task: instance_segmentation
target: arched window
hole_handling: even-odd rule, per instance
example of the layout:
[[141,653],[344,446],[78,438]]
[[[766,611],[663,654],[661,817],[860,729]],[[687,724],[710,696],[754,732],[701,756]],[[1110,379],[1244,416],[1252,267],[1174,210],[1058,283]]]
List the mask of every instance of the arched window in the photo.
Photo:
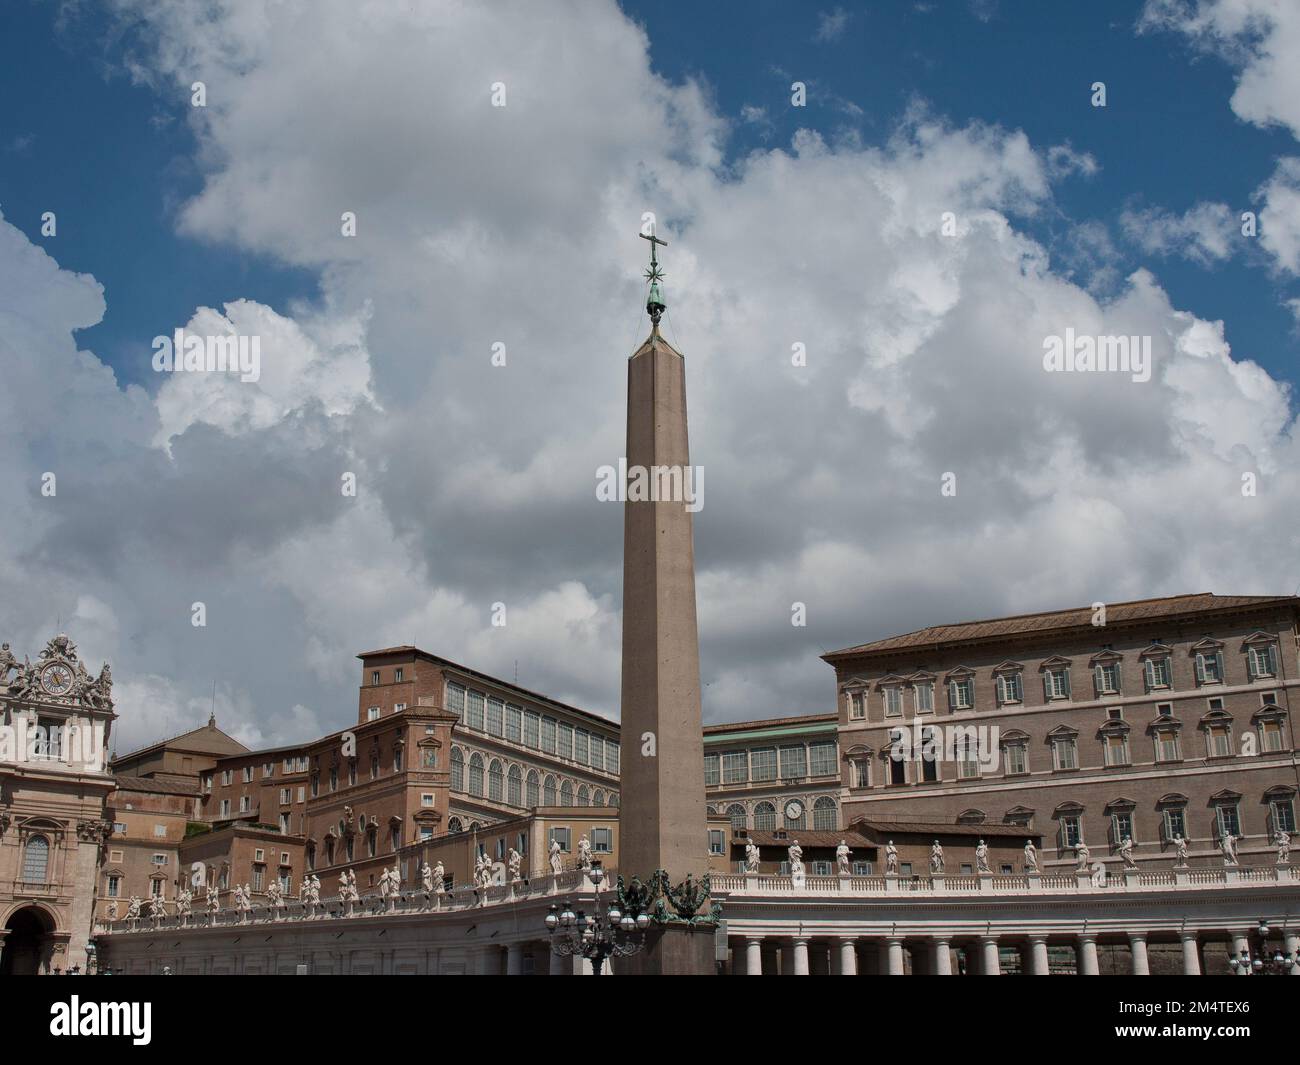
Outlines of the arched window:
[[608,797],[608,801],[607,805],[616,809],[619,805],[619,796],[617,792],[611,792]]
[[535,808],[540,804],[539,785],[539,776],[536,770],[530,770],[526,779],[526,805],[530,808]]
[[488,777],[488,797],[494,801],[501,801],[503,797],[503,770],[499,760],[493,759],[489,766]]
[[452,816],[448,822],[448,833],[458,833],[464,830],[459,818]]
[[451,781],[450,786],[453,791],[464,791],[464,758],[463,753],[459,748],[453,747],[451,754]]
[[577,793],[577,806],[586,806],[590,805],[590,794],[587,786],[584,784],[579,786]]
[[482,756],[476,752],[471,757],[469,763],[469,783],[468,790],[470,795],[481,797],[484,795],[484,770]]
[[573,804],[573,786],[571,781],[565,780],[562,784],[560,790],[560,805],[564,807],[571,807]]
[[605,806],[605,794],[603,790],[598,788],[593,793],[591,803],[594,807],[601,807]]
[[516,765],[511,765],[508,774],[508,781],[507,800],[512,806],[522,806],[522,776],[520,768]]
[[739,831],[747,828],[747,816],[745,808],[739,804],[733,804],[728,807],[726,812],[731,824],[733,831]]
[[826,796],[822,796],[815,801],[813,812],[813,829],[819,831],[835,831],[838,827],[837,805],[834,800]]
[[755,806],[754,813],[754,830],[759,831],[776,831],[776,810],[773,804],[763,800]]
[[23,866],[23,880],[28,883],[39,884],[45,884],[47,879],[49,852],[49,841],[43,835],[35,835],[28,840],[24,851]]
[[543,805],[549,807],[556,805],[556,781],[554,776],[548,774],[545,778],[543,788]]

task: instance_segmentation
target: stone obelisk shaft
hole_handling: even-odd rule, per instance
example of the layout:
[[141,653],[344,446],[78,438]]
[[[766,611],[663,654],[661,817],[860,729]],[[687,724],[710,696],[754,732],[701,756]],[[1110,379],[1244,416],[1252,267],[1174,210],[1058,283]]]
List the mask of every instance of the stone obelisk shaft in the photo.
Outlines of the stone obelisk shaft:
[[[621,724],[622,744],[619,872],[647,880],[658,868],[667,870],[675,884],[691,873],[698,878],[708,871],[699,662],[694,570],[692,515],[682,500],[632,500],[625,502]],[[628,362],[627,461],[630,477],[638,467],[653,472],[656,467],[677,467],[684,481],[689,460],[684,358],[663,340],[656,328]]]

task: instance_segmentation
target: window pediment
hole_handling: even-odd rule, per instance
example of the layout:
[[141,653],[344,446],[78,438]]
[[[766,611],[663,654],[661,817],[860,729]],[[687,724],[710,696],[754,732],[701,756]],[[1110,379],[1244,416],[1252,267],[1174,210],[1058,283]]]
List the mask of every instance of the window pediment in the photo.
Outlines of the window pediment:
[[1155,657],[1167,657],[1173,654],[1173,649],[1167,645],[1158,642],[1152,644],[1139,653],[1139,658],[1143,659]]
[[1165,806],[1186,805],[1189,801],[1187,796],[1180,793],[1168,793],[1157,800],[1157,806]]
[[937,675],[928,671],[919,671],[907,677],[907,681],[912,684],[923,683],[932,683],[937,679]]
[[1229,789],[1224,789],[1210,796],[1210,803],[1238,802],[1241,798],[1241,795]]
[[1230,725],[1233,720],[1232,716],[1225,711],[1216,709],[1208,712],[1200,718],[1199,725],[1202,729],[1217,725]]
[[1058,818],[1062,816],[1074,816],[1084,813],[1085,807],[1081,804],[1074,801],[1066,801],[1057,805],[1053,812],[1053,817]]
[[1027,826],[1036,813],[1033,809],[1022,806],[1017,806],[1008,810],[1004,815],[1003,822],[1006,824],[1012,824]]
[[876,682],[877,689],[901,686],[908,682],[906,677],[891,673],[878,679]]
[[1089,660],[1090,665],[1094,665],[1109,663],[1122,660],[1122,655],[1111,649],[1103,649],[1092,656]]
[[1275,704],[1265,704],[1255,711],[1251,718],[1252,722],[1265,721],[1281,721],[1286,719],[1287,713],[1283,708]]
[[1191,653],[1207,653],[1216,652],[1222,650],[1225,645],[1222,641],[1216,640],[1207,636],[1196,643],[1191,645],[1189,649]]
[[962,824],[983,824],[986,820],[987,816],[984,811],[972,808],[964,811],[957,816],[957,823]]
[[1292,785],[1276,785],[1267,789],[1263,794],[1265,800],[1283,799],[1293,797],[1298,793],[1296,787]]
[[1175,732],[1180,731],[1183,726],[1181,721],[1175,718],[1169,717],[1159,716],[1148,723],[1147,728],[1147,732]]
[[1040,665],[1040,672],[1051,669],[1069,668],[1072,664],[1070,659],[1060,656],[1054,656],[1043,661]]
[[963,665],[960,665],[948,671],[946,675],[947,679],[962,679],[975,676],[975,670]]
[[1248,646],[1256,646],[1270,644],[1275,644],[1279,641],[1276,635],[1264,632],[1261,630],[1257,630],[1243,640],[1243,645]]
[[1028,734],[1018,729],[1010,729],[1001,733],[999,737],[999,742],[1001,746],[1016,745],[1026,743],[1030,738]]
[[1119,797],[1107,803],[1104,808],[1107,812],[1112,811],[1122,811],[1126,810],[1130,811],[1136,809],[1137,804],[1134,800],[1124,797]]
[[1023,664],[1018,662],[1008,660],[994,667],[992,671],[994,674],[1016,672],[1023,672]]
[[1067,725],[1061,724],[1048,731],[1047,736],[1049,740],[1056,739],[1073,739],[1078,737],[1078,730]]

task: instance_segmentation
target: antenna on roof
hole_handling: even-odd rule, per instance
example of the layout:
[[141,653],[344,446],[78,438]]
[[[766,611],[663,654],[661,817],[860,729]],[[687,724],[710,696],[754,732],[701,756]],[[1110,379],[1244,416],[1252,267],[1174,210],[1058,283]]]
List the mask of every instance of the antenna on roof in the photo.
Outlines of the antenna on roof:
[[517,657],[514,661],[514,683],[517,684],[518,678],[518,662]]
[[212,691],[210,715],[208,726],[210,728],[216,728],[215,715],[215,698],[216,682],[214,678],[212,685]]

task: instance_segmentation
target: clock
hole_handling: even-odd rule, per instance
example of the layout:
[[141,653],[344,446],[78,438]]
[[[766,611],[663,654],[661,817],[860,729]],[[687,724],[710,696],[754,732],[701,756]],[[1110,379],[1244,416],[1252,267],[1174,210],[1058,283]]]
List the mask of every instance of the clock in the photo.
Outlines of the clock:
[[784,807],[784,814],[787,821],[797,821],[802,817],[803,811],[802,803],[797,800],[789,800]]
[[69,667],[61,663],[53,663],[46,666],[39,674],[41,684],[47,695],[60,696],[67,694],[70,690],[73,682],[73,673]]

